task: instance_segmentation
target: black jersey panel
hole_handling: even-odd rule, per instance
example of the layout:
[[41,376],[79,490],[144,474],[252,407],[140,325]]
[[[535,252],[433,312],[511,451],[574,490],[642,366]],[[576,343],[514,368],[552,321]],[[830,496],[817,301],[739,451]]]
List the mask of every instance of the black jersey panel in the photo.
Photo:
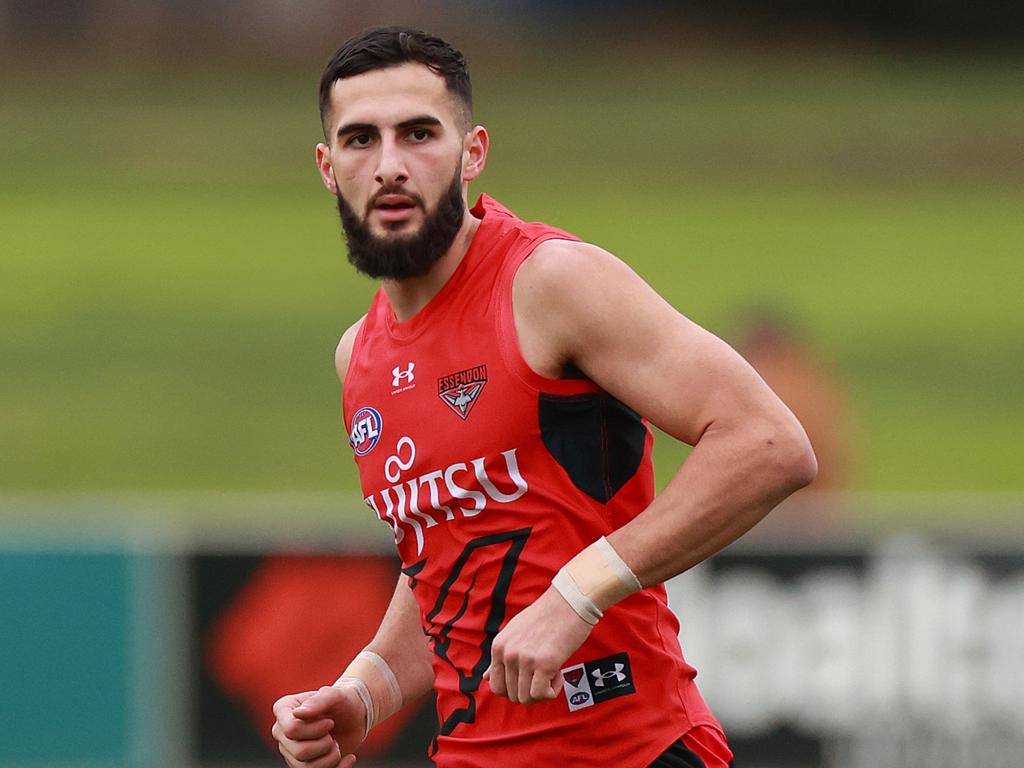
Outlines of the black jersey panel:
[[539,418],[542,440],[549,453],[565,470],[576,487],[599,502],[606,503],[635,475],[642,461],[647,430],[637,413],[605,392],[564,396],[541,393],[539,397]]
[[706,764],[698,755],[687,748],[681,739],[673,744],[647,768],[705,768]]

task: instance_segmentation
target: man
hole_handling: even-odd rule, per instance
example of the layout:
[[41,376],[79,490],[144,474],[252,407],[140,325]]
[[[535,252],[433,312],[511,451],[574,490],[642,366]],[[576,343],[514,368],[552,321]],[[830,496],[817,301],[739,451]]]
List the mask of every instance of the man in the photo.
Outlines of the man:
[[[321,81],[321,114],[326,138],[315,153],[322,181],[337,199],[352,264],[382,282],[368,313],[343,335],[336,354],[345,417],[367,504],[392,529],[404,568],[378,634],[333,686],[282,697],[275,705],[274,735],[289,766],[352,766],[359,744],[373,725],[432,688],[437,692],[438,733],[429,750],[437,766],[484,768],[512,759],[524,766],[726,766],[732,757],[719,725],[702,700],[677,643],[678,626],[660,583],[707,558],[748,530],[785,496],[812,480],[816,464],[801,426],[747,364],[727,345],[680,315],[614,256],[553,227],[524,223],[487,196],[467,210],[467,187],[485,168],[489,139],[485,128],[473,124],[469,75],[461,53],[437,38],[410,29],[374,29],[345,43],[328,64]],[[695,448],[661,495],[654,499],[647,420]]]

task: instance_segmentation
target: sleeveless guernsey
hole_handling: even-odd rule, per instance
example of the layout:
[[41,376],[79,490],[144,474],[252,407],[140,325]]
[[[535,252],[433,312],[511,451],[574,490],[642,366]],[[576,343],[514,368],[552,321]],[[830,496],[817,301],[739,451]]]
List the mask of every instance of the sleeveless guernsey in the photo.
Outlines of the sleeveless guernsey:
[[543,224],[522,222],[497,202],[483,195],[472,210],[482,221],[462,262],[440,292],[408,322],[398,322],[383,291],[378,291],[356,338],[344,386],[343,409],[366,503],[391,529],[432,649],[439,730],[430,747],[431,758],[442,768],[492,768],[510,759],[530,768],[564,768],[571,763],[644,767],[694,725],[719,726],[694,685],[695,670],[684,661],[677,638],[678,625],[661,586],[645,589],[608,610],[581,648],[564,664],[565,688],[555,700],[526,706],[493,695],[482,677],[489,665],[491,641],[503,625],[545,591],[556,571],[581,549],[629,521],[653,500],[652,435],[638,415],[585,379],[550,380],[534,372],[521,357],[513,321],[511,294],[515,271],[540,242],[576,237]]

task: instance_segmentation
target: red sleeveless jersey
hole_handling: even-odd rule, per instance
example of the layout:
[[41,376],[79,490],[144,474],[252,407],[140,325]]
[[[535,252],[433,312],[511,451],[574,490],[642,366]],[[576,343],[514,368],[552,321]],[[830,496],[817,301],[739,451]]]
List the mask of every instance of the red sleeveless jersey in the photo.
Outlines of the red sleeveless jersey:
[[654,495],[650,431],[637,414],[585,379],[550,380],[534,372],[521,357],[514,326],[511,296],[515,271],[539,243],[549,239],[578,239],[544,224],[522,222],[494,200],[482,196],[472,211],[482,221],[461,264],[432,301],[407,322],[398,322],[383,290],[377,293],[355,341],[344,387],[343,407],[367,505],[391,528],[432,648],[439,731],[429,750],[435,763],[446,768],[492,768],[511,758],[530,768],[565,768],[567,757],[597,765],[646,766],[693,725],[718,725],[692,682],[696,671],[684,661],[677,638],[678,625],[661,586],[643,590],[609,609],[580,649],[564,664],[565,688],[555,700],[527,706],[494,695],[482,677],[489,665],[491,641],[506,622],[542,594],[559,568],[584,547],[627,522],[648,506]]

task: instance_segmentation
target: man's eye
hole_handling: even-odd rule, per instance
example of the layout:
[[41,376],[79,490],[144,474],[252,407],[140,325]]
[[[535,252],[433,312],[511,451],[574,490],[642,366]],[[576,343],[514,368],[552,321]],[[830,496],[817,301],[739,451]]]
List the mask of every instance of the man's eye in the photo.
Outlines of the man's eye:
[[371,141],[371,136],[368,134],[356,134],[351,137],[348,142],[348,146],[366,147]]
[[431,133],[428,129],[418,128],[412,130],[409,135],[412,140],[416,142],[421,142],[430,137]]

